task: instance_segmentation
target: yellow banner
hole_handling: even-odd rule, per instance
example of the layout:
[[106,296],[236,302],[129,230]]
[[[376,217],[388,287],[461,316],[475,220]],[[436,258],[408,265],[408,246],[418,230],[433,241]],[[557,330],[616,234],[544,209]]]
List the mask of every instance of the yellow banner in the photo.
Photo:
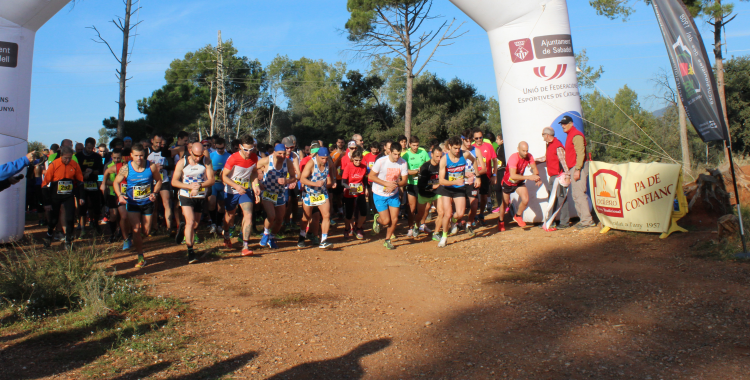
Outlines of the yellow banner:
[[682,165],[657,163],[642,164],[636,163],[614,164],[592,161],[589,165],[589,186],[595,211],[605,227],[622,230],[645,232],[659,232],[664,233],[669,231],[673,212],[675,208],[675,196],[683,191],[678,185]]

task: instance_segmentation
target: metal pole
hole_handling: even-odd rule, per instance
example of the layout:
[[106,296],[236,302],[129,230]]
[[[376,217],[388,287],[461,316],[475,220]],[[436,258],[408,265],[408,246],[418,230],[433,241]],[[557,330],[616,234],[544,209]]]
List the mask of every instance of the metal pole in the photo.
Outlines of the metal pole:
[[750,253],[747,252],[744,230],[743,222],[742,218],[740,196],[738,192],[737,184],[734,165],[731,150],[728,146],[727,149],[727,155],[729,159],[731,173],[732,175],[733,185],[736,202],[737,213],[739,221],[741,242],[743,251],[735,257],[742,258],[750,258]]

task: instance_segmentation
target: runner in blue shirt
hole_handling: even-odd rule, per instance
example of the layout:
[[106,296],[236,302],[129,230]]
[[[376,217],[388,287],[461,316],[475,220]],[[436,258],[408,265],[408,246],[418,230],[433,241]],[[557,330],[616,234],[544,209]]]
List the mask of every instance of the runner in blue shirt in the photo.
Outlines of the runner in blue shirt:
[[222,181],[222,171],[228,159],[232,155],[226,149],[226,142],[224,138],[219,137],[214,140],[214,150],[210,153],[210,157],[214,171],[215,179],[215,184],[213,185],[212,192],[208,199],[209,203],[209,213],[212,223],[210,229],[210,233],[215,234],[223,234],[221,223],[217,226],[216,221],[224,221],[225,213],[224,205],[225,195],[224,184]]

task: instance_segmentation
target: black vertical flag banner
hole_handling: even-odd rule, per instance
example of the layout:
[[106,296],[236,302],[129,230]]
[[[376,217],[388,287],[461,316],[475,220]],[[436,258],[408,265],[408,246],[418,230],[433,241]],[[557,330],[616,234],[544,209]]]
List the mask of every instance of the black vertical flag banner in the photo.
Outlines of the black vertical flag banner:
[[688,117],[704,142],[709,141],[728,140],[727,127],[725,123],[714,76],[701,36],[692,17],[681,0],[652,0],[652,4],[663,35],[682,102]]

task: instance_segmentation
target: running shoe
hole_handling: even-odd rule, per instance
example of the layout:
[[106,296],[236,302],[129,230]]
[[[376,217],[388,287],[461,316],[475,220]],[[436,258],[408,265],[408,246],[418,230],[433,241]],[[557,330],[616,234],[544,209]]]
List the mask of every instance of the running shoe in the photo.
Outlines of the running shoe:
[[330,220],[330,226],[335,226],[337,223],[332,217]]
[[218,225],[217,224],[216,233],[219,235],[223,235],[224,232],[222,226]]
[[136,270],[137,269],[140,269],[146,266],[148,264],[143,256],[139,256],[135,265]]
[[198,258],[197,258],[193,249],[194,248],[188,248],[188,264],[189,264],[197,263],[198,262]]
[[362,240],[364,237],[364,233],[363,229],[359,228],[360,229],[356,229],[355,235],[358,240]]
[[447,243],[447,237],[442,237],[439,242],[438,244],[438,248],[441,248],[446,247]]
[[557,228],[554,226],[546,227],[543,223],[542,228],[547,232],[552,232],[557,231]]
[[595,224],[583,224],[579,222],[575,225],[576,229],[581,230],[588,228],[594,227],[597,225]]
[[215,224],[211,224],[210,227],[209,233],[212,234],[216,234],[217,232],[217,226]]
[[394,248],[394,246],[392,244],[390,239],[386,239],[384,243],[384,247],[389,250],[395,249]]
[[185,227],[185,223],[181,222],[178,227],[177,232],[175,236],[175,243],[177,244],[181,244],[184,240]]
[[430,228],[423,224],[419,228],[420,232],[425,232],[423,233],[429,234],[433,232]]
[[485,220],[484,215],[477,215],[475,218],[475,222],[479,225],[484,226],[485,224]]
[[407,233],[407,236],[408,238],[415,237],[414,234],[414,233],[413,229],[409,229]]
[[466,227],[466,231],[469,235],[470,237],[474,237],[476,234],[472,227],[467,223]]
[[526,227],[526,223],[523,220],[522,216],[514,215],[513,219],[516,221],[520,228],[521,227]]
[[79,236],[78,234],[78,239],[80,240],[84,239],[86,235],[86,231],[83,229],[81,229]]
[[65,237],[66,236],[62,233],[60,232],[56,232],[55,231],[53,240],[56,241],[64,241]]
[[378,224],[379,214],[375,214],[374,218],[373,225],[372,229],[374,234],[379,234],[380,232],[381,227],[379,223]]
[[353,235],[352,231],[347,228],[345,228],[343,235],[345,240],[346,240],[350,237],[349,236],[351,232]]
[[319,245],[320,243],[320,238],[318,236],[314,235],[313,236],[309,238],[311,242],[311,245]]
[[450,231],[449,235],[452,235],[450,236],[457,234],[457,233],[459,229],[459,223],[454,223]]
[[42,240],[42,242],[45,248],[49,248],[50,247],[53,240],[52,236],[48,235],[45,235]]
[[269,245],[270,235],[268,234],[263,234],[263,235],[259,243],[261,247]]
[[498,207],[496,208],[491,211],[494,215],[494,213],[499,213],[501,209],[501,207]]
[[305,248],[306,246],[305,241],[305,237],[304,237],[300,235],[299,234],[297,246],[300,248]]
[[133,239],[129,238],[124,242],[122,250],[124,251],[129,250],[132,246],[132,240]]
[[232,247],[231,239],[227,238],[224,238],[223,244],[225,248],[229,249],[233,248]]
[[416,223],[415,223],[413,227],[413,237],[416,238],[421,234],[419,233],[424,231],[420,229]]
[[271,237],[268,242],[268,247],[271,249],[278,249],[277,241],[275,237]]
[[441,238],[439,233],[437,232],[436,232],[432,234],[432,239],[433,241],[437,241],[439,242]]
[[332,247],[333,245],[333,244],[328,242],[327,239],[322,241],[321,242],[319,246],[320,249],[327,249]]
[[250,247],[244,247],[241,252],[241,256],[245,257],[254,255],[253,254],[253,251],[248,248]]
[[505,223],[501,221],[502,222],[498,222],[498,231],[500,232],[504,232],[506,230],[505,227]]

